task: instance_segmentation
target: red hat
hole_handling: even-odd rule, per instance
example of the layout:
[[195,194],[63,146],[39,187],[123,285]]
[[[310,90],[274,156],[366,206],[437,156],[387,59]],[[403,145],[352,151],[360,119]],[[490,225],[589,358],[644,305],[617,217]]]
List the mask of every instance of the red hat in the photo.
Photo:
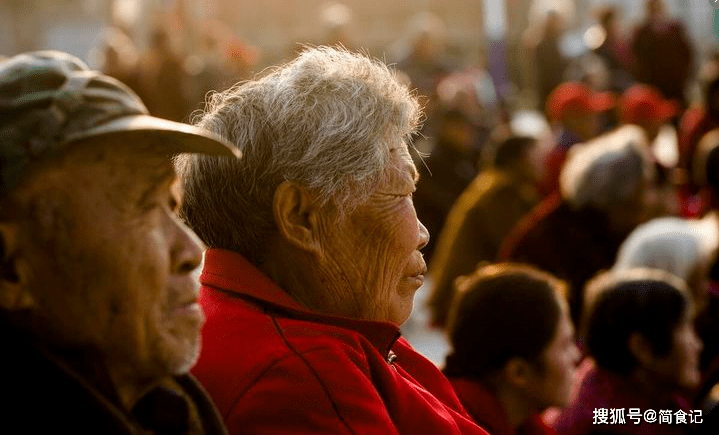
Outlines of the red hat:
[[566,82],[557,86],[551,93],[547,101],[547,112],[551,121],[561,120],[569,111],[602,112],[611,109],[615,104],[615,98],[611,93],[605,92],[597,92],[593,91],[584,84],[577,82]]
[[666,121],[676,115],[679,109],[678,105],[672,101],[664,99],[660,92],[651,86],[640,84],[632,86],[624,92],[621,98],[620,105],[620,119],[622,123],[627,123],[640,124],[648,120]]

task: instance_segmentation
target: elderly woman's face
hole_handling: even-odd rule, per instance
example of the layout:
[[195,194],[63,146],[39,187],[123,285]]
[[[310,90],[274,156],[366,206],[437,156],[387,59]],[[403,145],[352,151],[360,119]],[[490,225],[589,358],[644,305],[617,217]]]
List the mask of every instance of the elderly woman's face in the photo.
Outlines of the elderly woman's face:
[[390,322],[400,326],[409,316],[412,309],[414,293],[422,285],[426,268],[420,249],[426,245],[429,239],[428,231],[417,219],[412,199],[417,177],[417,173],[406,146],[401,144],[392,151],[388,176],[365,203],[329,229],[325,243],[327,258],[334,262],[334,279],[341,281],[334,283],[350,294],[340,296],[345,299],[343,313],[353,317]]

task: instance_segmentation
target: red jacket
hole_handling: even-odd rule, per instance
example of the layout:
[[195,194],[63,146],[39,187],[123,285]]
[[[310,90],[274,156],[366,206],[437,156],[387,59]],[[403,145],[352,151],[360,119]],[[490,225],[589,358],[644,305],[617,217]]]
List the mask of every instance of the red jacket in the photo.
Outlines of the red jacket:
[[226,250],[211,249],[206,252],[204,268],[200,278],[202,285],[200,300],[207,318],[203,331],[202,354],[193,372],[213,398],[231,434],[471,434],[486,435],[485,431],[471,421],[447,380],[432,363],[413,350],[393,324],[328,316],[308,311],[238,254]]
[[533,415],[516,430],[509,423],[509,418],[504,408],[495,395],[479,382],[471,379],[463,378],[449,378],[461,401],[475,421],[494,435],[556,435],[556,432],[543,423],[540,413]]

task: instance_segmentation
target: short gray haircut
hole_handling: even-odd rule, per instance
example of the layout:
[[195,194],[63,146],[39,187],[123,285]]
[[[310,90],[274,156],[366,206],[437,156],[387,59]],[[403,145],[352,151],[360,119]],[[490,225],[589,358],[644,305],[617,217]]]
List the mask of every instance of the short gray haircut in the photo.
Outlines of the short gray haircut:
[[620,271],[640,267],[659,269],[669,272],[690,283],[693,274],[702,266],[708,266],[715,256],[719,245],[719,223],[716,215],[711,214],[700,220],[689,220],[673,217],[656,218],[637,227],[622,244],[619,250],[615,264],[611,270]]
[[261,263],[268,236],[276,230],[272,210],[273,196],[278,185],[285,180],[295,181],[313,193],[320,204],[334,203],[341,216],[368,199],[387,172],[391,149],[406,143],[419,127],[421,108],[416,95],[398,81],[394,72],[381,62],[340,48],[318,47],[305,49],[296,59],[258,79],[239,84],[224,92],[214,94],[196,124],[227,139],[243,152],[240,160],[202,155],[183,155],[175,161],[185,192],[180,215],[208,246],[239,252],[256,264]]
[[626,125],[583,144],[578,144],[572,147],[560,175],[560,190],[563,197],[575,208],[590,206],[602,210],[606,210],[613,206],[623,204],[634,199],[635,194],[641,185],[652,180],[654,172],[646,136],[638,126]]

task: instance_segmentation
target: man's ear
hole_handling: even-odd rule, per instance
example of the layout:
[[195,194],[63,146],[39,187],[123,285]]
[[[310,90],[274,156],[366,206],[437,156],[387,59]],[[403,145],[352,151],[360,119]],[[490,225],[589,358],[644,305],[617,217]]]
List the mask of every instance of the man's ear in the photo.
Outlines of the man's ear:
[[17,311],[29,308],[34,304],[34,300],[28,289],[26,276],[23,272],[22,261],[17,254],[18,249],[17,230],[17,226],[9,223],[0,222],[0,309],[8,311]]
[[645,337],[641,334],[637,332],[630,333],[628,340],[627,345],[630,352],[638,362],[640,367],[650,367],[656,358],[651,346]]
[[529,362],[522,358],[518,357],[513,357],[506,362],[502,370],[507,383],[515,387],[525,387],[530,381],[532,366],[531,368]]
[[295,247],[318,255],[322,254],[319,234],[320,228],[320,210],[314,200],[314,196],[304,187],[292,181],[283,181],[276,189],[273,200],[273,213],[276,224],[283,239]]

